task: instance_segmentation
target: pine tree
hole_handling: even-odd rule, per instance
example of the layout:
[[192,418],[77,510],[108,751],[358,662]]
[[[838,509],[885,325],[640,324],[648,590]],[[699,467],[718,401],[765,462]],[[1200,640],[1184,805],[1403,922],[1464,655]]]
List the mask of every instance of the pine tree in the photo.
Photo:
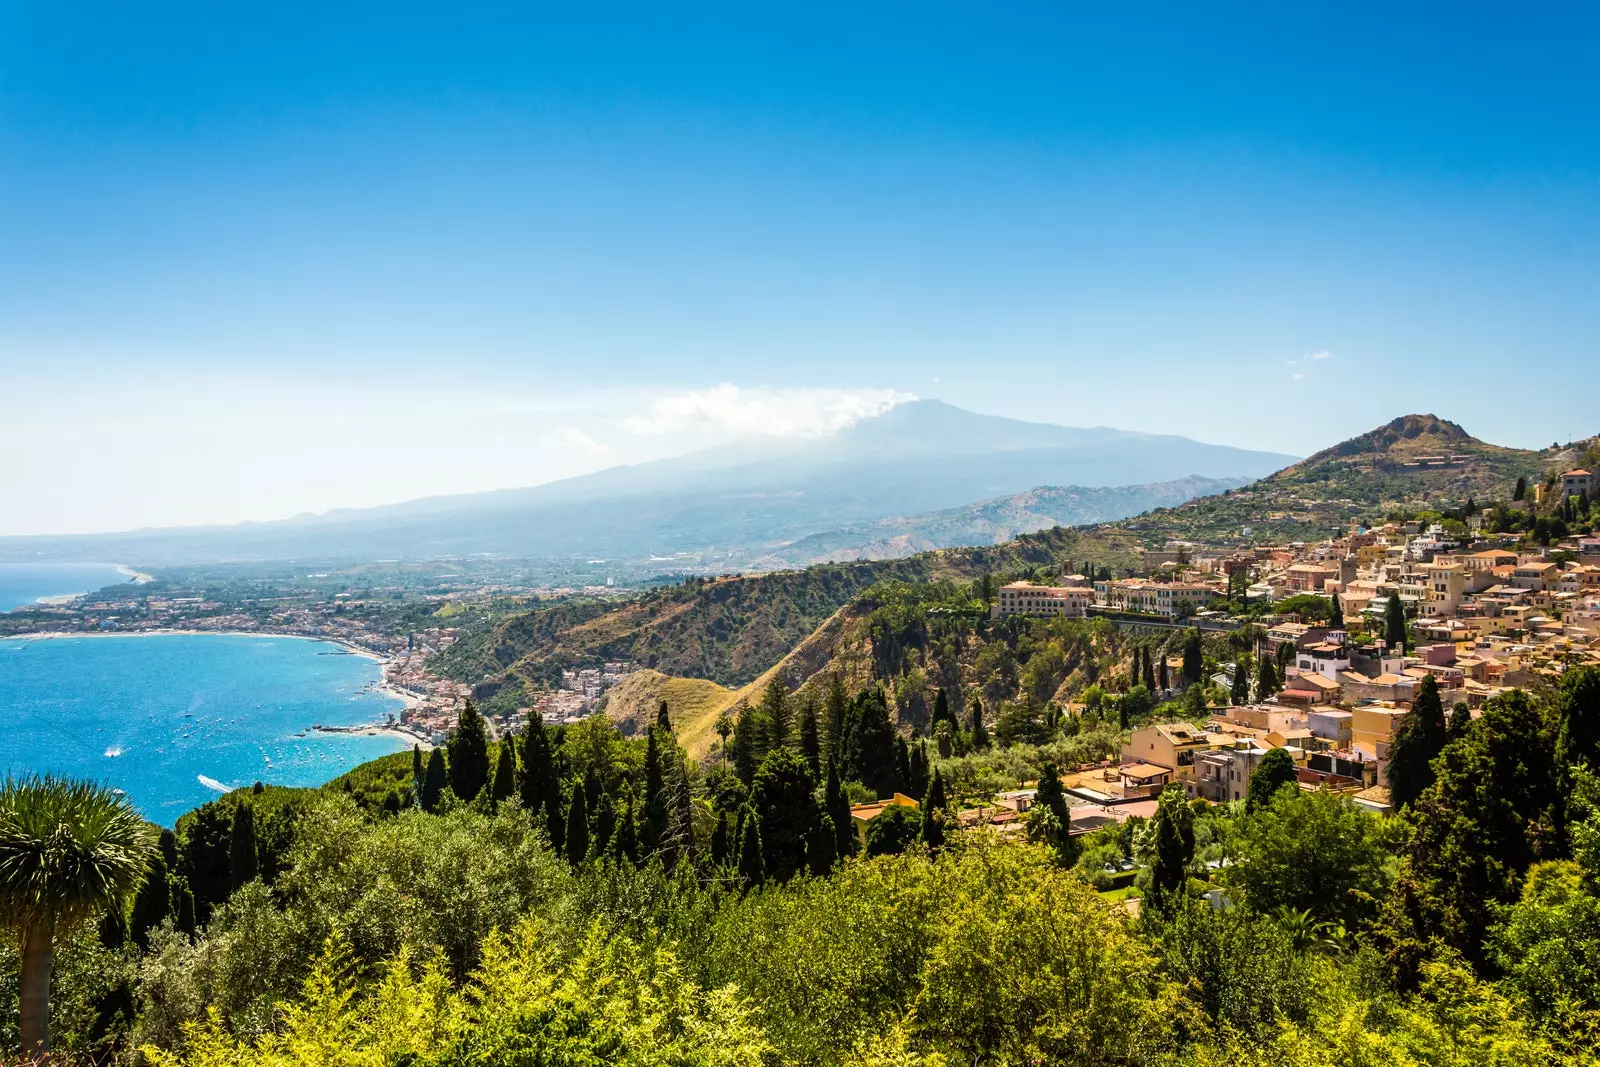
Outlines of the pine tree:
[[805,863],[805,838],[815,824],[819,814],[815,799],[815,784],[802,760],[791,751],[780,749],[769,754],[756,774],[751,791],[751,808],[761,827],[764,851],[763,867],[767,876],[778,882],[788,881]]
[[247,802],[241,802],[236,806],[233,819],[229,853],[231,868],[231,881],[234,891],[256,878],[258,874],[258,854],[253,805]]
[[806,852],[807,866],[811,874],[816,877],[823,877],[833,869],[837,858],[837,832],[830,816],[825,812],[819,816],[818,821],[808,836]]
[[821,743],[815,698],[808,697],[804,704],[800,726],[800,751],[814,780],[821,776]]
[[1406,621],[1404,608],[1398,593],[1393,593],[1388,598],[1384,620],[1386,643],[1390,649],[1397,649],[1403,652],[1406,646]]
[[1203,663],[1201,639],[1198,631],[1190,629],[1184,641],[1182,656],[1182,671],[1184,680],[1187,685],[1194,685],[1200,681],[1203,670]]
[[668,804],[670,799],[666,792],[661,748],[658,742],[658,733],[652,728],[648,738],[645,759],[645,782],[644,813],[639,843],[643,854],[647,857],[655,854],[663,845],[668,830],[669,814]]
[[1391,802],[1396,811],[1412,806],[1434,780],[1433,761],[1444,748],[1448,734],[1442,703],[1434,676],[1429,673],[1419,684],[1408,712],[1399,718],[1393,729],[1389,747],[1388,778]]
[[735,773],[742,782],[748,785],[752,779],[762,753],[762,746],[759,736],[760,728],[757,722],[757,712],[748,705],[741,703],[735,719],[730,753]]
[[717,824],[712,836],[711,847],[711,861],[714,867],[719,869],[725,866],[728,858],[729,844],[729,828],[726,810],[719,812]]
[[1447,743],[1455,740],[1465,735],[1472,722],[1470,710],[1467,704],[1463,702],[1457,702],[1453,707],[1447,723]]
[[767,752],[787,746],[792,734],[793,709],[788,687],[780,676],[774,676],[765,689],[761,707],[766,735],[759,755],[764,758]]
[[435,748],[430,751],[424,778],[421,799],[421,808],[427,812],[433,812],[437,807],[443,791],[448,784],[444,753],[442,749]]
[[970,707],[970,727],[971,745],[974,750],[986,750],[989,746],[989,740],[984,723],[984,711],[981,699],[978,694],[974,693]]
[[947,806],[941,774],[935,771],[926,793],[921,810],[921,839],[931,849],[936,849],[942,846],[945,840],[943,822]]
[[656,724],[660,728],[664,730],[669,734],[673,734],[673,730],[669,715],[668,701],[662,700],[659,705]]
[[758,887],[764,883],[766,877],[759,817],[753,813],[749,813],[742,823],[739,842],[738,871],[740,879],[746,887]]
[[1244,705],[1249,703],[1249,674],[1248,665],[1242,657],[1235,662],[1232,682],[1231,703],[1236,706]]
[[576,867],[582,864],[589,852],[589,835],[585,796],[583,789],[575,787],[572,791],[572,796],[566,819],[566,832],[565,853],[569,863]]
[[893,728],[890,722],[887,705],[881,689],[874,687],[859,693],[852,707],[846,733],[846,756],[843,773],[849,778],[863,783],[882,798],[890,797],[896,786],[896,757]]
[[849,698],[840,673],[835,671],[830,679],[824,712],[822,738],[824,759],[839,762],[843,759],[841,740],[842,732],[849,708]]
[[488,783],[490,770],[488,755],[488,731],[486,723],[470,699],[463,702],[455,730],[447,742],[449,781],[450,786],[458,798],[469,803]]
[[497,803],[510,798],[515,791],[516,781],[516,765],[514,740],[508,737],[500,742],[498,755],[491,790],[491,798]]
[[1256,810],[1268,806],[1282,787],[1297,780],[1297,771],[1293,758],[1285,748],[1272,748],[1263,756],[1251,774],[1246,801],[1248,810]]

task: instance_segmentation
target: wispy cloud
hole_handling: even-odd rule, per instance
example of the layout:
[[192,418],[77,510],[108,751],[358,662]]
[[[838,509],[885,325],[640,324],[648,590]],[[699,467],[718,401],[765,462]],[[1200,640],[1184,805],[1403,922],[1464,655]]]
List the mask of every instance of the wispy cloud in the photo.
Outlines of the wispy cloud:
[[645,414],[627,417],[621,425],[635,435],[658,435],[699,428],[739,436],[822,437],[882,413],[899,403],[916,398],[911,394],[885,389],[779,389],[743,388],[725,382],[709,389],[688,391],[654,399]]
[[583,431],[574,427],[562,425],[552,428],[543,435],[542,442],[549,447],[585,453],[591,455],[603,453],[609,450],[609,446],[595,440]]
[[1305,358],[1309,360],[1318,361],[1334,358],[1334,354],[1328,350],[1321,350],[1316,352],[1308,353]]
[[1306,374],[1302,372],[1297,372],[1292,375],[1292,380],[1301,380],[1306,378]]

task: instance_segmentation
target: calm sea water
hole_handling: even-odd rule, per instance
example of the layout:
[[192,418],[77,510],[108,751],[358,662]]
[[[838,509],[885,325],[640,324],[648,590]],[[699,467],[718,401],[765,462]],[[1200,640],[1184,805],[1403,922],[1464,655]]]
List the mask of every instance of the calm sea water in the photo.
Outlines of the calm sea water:
[[0,640],[0,771],[52,773],[100,780],[125,790],[147,818],[169,827],[184,812],[230,789],[258,781],[289,786],[318,786],[362,762],[407,747],[397,738],[305,733],[311,725],[351,725],[380,721],[401,702],[364,688],[381,677],[378,663],[327,643],[296,639],[213,635],[158,635]]
[[18,564],[0,563],[0,612],[35,603],[39,598],[89,592],[111,585],[129,581],[128,576],[120,573],[116,565],[99,563],[66,563]]

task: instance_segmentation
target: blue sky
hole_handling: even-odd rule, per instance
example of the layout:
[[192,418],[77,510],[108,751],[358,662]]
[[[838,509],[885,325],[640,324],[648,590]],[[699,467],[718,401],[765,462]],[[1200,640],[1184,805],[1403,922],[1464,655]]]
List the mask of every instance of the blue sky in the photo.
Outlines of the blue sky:
[[15,5],[0,8],[0,363],[13,439],[50,444],[0,475],[0,533],[231,520],[531,482],[760,432],[816,433],[909,394],[1040,421],[1183,433],[1204,439],[1303,454],[1409,410],[1436,411],[1488,439],[1527,447],[1593,433],[1600,330],[1600,16],[1578,4],[1515,12],[1502,6],[1252,5],[520,5]]

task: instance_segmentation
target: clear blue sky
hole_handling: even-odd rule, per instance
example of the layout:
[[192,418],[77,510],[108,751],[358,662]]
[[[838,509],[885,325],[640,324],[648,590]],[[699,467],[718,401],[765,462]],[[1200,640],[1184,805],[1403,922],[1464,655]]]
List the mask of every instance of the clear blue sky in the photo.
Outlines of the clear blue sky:
[[[478,6],[7,4],[0,10],[0,362],[12,432],[56,442],[0,478],[0,533],[240,518],[533,481],[750,432],[767,411],[814,410],[822,421],[908,393],[1040,421],[1173,432],[1302,454],[1410,410],[1434,411],[1491,440],[1531,447],[1600,431],[1594,400],[1600,379],[1600,8],[1467,5],[856,4]],[[756,407],[703,402],[723,382]]]

